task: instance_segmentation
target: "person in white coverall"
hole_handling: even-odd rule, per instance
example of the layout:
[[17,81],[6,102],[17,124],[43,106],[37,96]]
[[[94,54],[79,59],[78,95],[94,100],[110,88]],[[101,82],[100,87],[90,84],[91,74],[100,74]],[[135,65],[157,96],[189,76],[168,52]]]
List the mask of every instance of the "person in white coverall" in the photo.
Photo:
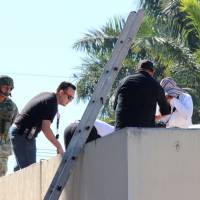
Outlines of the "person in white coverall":
[[159,121],[163,122],[166,124],[166,128],[176,127],[179,128],[189,128],[192,124],[193,104],[192,98],[189,93],[184,92],[184,90],[177,86],[176,82],[170,77],[168,77],[161,80],[160,84],[163,88],[165,92],[167,100],[170,103],[171,107],[171,114],[163,116],[159,115],[156,115],[156,120]]

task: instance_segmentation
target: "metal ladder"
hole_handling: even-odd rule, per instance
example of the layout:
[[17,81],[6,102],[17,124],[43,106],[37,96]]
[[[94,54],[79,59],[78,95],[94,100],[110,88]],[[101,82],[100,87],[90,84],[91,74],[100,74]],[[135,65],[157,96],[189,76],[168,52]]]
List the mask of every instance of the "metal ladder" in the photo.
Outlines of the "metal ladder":
[[137,12],[131,12],[128,17],[125,25],[114,48],[112,55],[110,59],[106,65],[102,74],[97,84],[93,94],[84,113],[78,126],[75,131],[74,135],[66,151],[63,156],[62,160],[52,181],[44,198],[44,200],[58,200],[61,194],[63,189],[69,178],[77,158],[83,148],[95,121],[98,114],[100,110],[107,98],[107,96],[118,73],[122,66],[122,62],[128,53],[134,38],[135,37],[142,22],[144,17],[144,13],[142,9]]

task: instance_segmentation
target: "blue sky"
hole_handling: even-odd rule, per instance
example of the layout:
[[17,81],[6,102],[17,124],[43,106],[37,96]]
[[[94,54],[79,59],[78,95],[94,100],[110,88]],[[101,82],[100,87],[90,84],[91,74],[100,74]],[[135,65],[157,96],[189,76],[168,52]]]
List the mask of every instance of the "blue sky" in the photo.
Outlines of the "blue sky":
[[[8,0],[6,1],[0,0],[0,74],[7,74],[14,78],[15,88],[12,93],[12,97],[20,111],[30,98],[39,93],[45,91],[54,91],[60,82],[64,80],[75,83],[72,74],[76,72],[75,68],[81,64],[81,58],[85,55],[72,49],[72,44],[78,39],[82,37],[84,33],[94,28],[98,29],[114,16],[122,16],[127,17],[130,11],[137,10],[138,5],[136,0],[103,0],[99,1],[89,0],[72,0],[74,1],[54,0]],[[60,131],[60,139],[62,143],[62,134],[64,129],[68,124],[76,119],[80,119],[87,104],[79,103],[75,101],[66,107],[59,108],[61,114]],[[48,151],[44,150],[40,151],[40,155],[38,159],[55,154],[49,154],[54,152],[54,148],[41,134],[37,139],[39,149],[49,149]],[[14,159],[12,155],[9,160],[9,172],[11,172],[14,164]],[[52,127],[55,131],[55,119]]]

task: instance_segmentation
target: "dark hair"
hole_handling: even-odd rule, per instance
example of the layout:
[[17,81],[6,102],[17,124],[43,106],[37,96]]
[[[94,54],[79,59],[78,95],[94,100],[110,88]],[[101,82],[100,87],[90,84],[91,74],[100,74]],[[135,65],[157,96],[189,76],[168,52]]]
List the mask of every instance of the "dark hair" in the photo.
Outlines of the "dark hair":
[[[77,127],[78,127],[79,122],[76,122],[72,123],[68,126],[65,128],[64,133],[64,140],[65,148],[66,150],[68,146]],[[95,126],[93,126],[92,130],[91,130],[86,142],[87,143],[91,141],[96,140],[96,139],[101,137],[102,136],[98,135],[97,128],[96,130]]]
[[56,91],[57,92],[59,92],[61,90],[67,90],[69,88],[73,88],[71,89],[76,90],[76,86],[69,82],[68,82],[62,81],[64,82],[61,82]]
[[153,62],[150,61],[145,59],[146,60],[142,60],[138,63],[140,64],[138,65],[140,69],[144,69],[152,71],[154,71],[154,67]]

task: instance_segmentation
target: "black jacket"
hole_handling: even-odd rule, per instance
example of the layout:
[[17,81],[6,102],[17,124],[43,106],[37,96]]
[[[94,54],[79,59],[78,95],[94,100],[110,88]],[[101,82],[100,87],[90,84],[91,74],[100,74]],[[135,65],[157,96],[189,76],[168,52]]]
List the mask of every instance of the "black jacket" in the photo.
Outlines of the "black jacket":
[[117,90],[114,105],[116,121],[115,128],[118,129],[125,127],[155,127],[155,120],[156,104],[158,103],[162,115],[169,114],[170,112],[170,106],[167,102],[165,96],[164,91],[158,82],[145,71],[142,70],[137,73],[133,75],[127,77],[123,79],[120,85]]

